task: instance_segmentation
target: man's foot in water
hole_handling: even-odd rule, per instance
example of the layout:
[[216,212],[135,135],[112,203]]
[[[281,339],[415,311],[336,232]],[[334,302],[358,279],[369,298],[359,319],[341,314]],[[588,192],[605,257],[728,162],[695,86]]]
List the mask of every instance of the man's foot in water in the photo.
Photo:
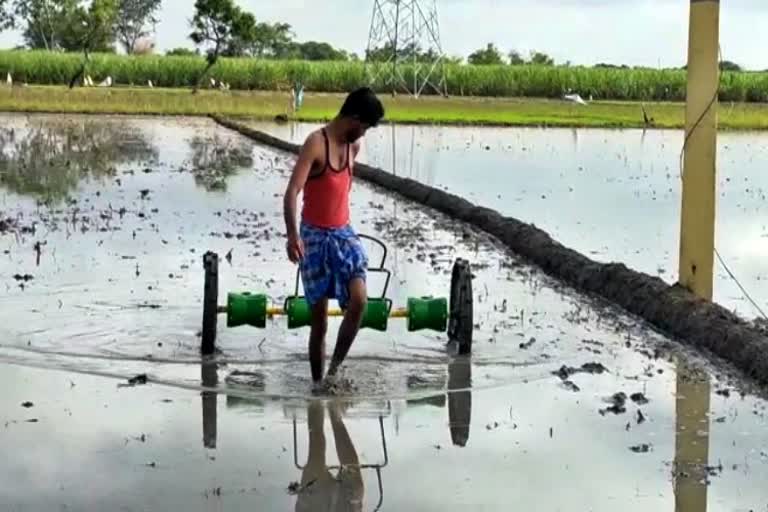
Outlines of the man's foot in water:
[[311,393],[314,395],[319,395],[323,394],[325,390],[324,385],[324,381],[320,380],[322,381],[313,381],[311,389]]
[[317,381],[313,382],[312,387],[312,394],[317,395],[329,394],[333,394],[338,391],[339,382],[339,378],[335,375],[329,374],[321,381]]

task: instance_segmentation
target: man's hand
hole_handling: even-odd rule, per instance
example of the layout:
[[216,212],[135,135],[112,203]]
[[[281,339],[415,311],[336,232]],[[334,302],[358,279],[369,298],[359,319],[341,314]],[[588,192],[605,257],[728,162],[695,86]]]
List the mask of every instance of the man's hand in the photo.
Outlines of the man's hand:
[[301,240],[298,236],[293,235],[289,235],[286,245],[287,254],[290,261],[295,264],[301,261],[304,257],[304,249],[303,244]]

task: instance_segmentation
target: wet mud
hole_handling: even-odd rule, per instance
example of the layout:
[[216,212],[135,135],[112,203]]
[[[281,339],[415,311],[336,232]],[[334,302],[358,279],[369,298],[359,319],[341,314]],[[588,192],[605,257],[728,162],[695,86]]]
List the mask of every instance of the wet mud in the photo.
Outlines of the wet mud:
[[[698,298],[679,285],[670,286],[660,278],[633,270],[620,263],[603,263],[597,262],[559,243],[538,227],[503,215],[494,210],[476,205],[459,196],[425,185],[412,179],[399,177],[380,169],[361,164],[356,167],[356,175],[364,180],[462,221],[496,237],[510,249],[539,267],[548,274],[580,290],[603,298],[642,318],[663,332],[690,345],[716,355],[733,363],[748,376],[763,384],[768,384],[768,339],[760,328],[721,306]],[[264,144],[294,153],[298,152],[298,146],[231,120],[214,116],[215,121]]]
[[[0,211],[33,231],[4,233],[0,269],[0,307],[8,314],[0,330],[0,384],[8,390],[0,398],[0,426],[10,454],[0,466],[2,502],[23,510],[186,510],[295,509],[299,500],[320,499],[331,488],[325,474],[351,476],[335,467],[361,468],[363,511],[378,507],[380,474],[384,498],[381,510],[507,510],[512,502],[543,510],[579,508],[608,512],[620,500],[628,510],[666,509],[688,488],[716,511],[765,507],[761,484],[768,475],[767,403],[731,376],[728,365],[708,362],[695,351],[672,341],[604,300],[576,292],[512,254],[501,240],[448,216],[361,183],[352,198],[357,229],[383,238],[390,249],[386,265],[394,271],[388,294],[397,305],[416,295],[446,295],[452,261],[459,256],[473,262],[476,316],[475,349],[471,357],[455,357],[441,333],[410,333],[394,321],[387,333],[364,332],[355,344],[341,375],[359,389],[340,396],[312,396],[306,354],[306,331],[288,331],[282,318],[271,319],[266,330],[219,328],[217,355],[199,358],[203,253],[210,249],[222,254],[220,290],[266,291],[277,305],[292,290],[296,269],[284,261],[280,199],[293,160],[207,121],[194,124],[131,120],[159,155],[159,165],[134,160],[115,165],[116,174],[85,178],[57,198],[44,191],[0,194]],[[229,148],[251,148],[252,163],[209,181],[193,166],[195,135]],[[594,493],[595,481],[604,482],[610,493]],[[355,479],[351,501],[358,503],[360,487]],[[14,274],[35,276],[24,284]]]

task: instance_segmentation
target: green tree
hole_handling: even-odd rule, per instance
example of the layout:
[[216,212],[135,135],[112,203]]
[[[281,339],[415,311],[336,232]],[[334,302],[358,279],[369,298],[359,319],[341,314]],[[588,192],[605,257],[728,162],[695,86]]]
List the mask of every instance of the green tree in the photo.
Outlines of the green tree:
[[530,63],[535,65],[548,66],[554,66],[554,59],[545,53],[537,51],[531,51],[530,56]]
[[519,52],[515,50],[513,50],[509,52],[508,56],[510,65],[523,65],[525,64],[525,60]]
[[118,9],[118,0],[92,0],[86,10],[82,5],[78,9],[75,19],[79,24],[70,28],[75,39],[64,49],[71,51],[114,51],[115,31],[115,25]]
[[115,25],[115,32],[120,43],[128,54],[133,54],[137,41],[144,37],[148,36],[154,28],[158,21],[156,15],[161,5],[162,0],[119,0]]
[[0,31],[8,29],[14,27],[14,22],[12,13],[9,7],[9,2],[6,0],[0,0]]
[[473,65],[499,65],[504,63],[502,56],[497,47],[492,43],[488,43],[486,47],[478,50],[469,55],[468,62]]
[[743,68],[735,62],[724,60],[720,64],[720,70],[725,71],[731,71],[738,72],[743,71]]
[[117,0],[92,0],[87,9],[83,5],[78,5],[65,29],[61,44],[62,48],[69,51],[79,51],[83,52],[84,57],[80,68],[70,80],[69,87],[73,88],[83,78],[90,60],[90,51],[96,51],[105,52],[114,50],[113,43],[115,38],[114,27],[117,11]]
[[8,9],[14,27],[23,28],[23,36],[25,44],[29,47],[35,49],[57,50],[62,48],[61,40],[65,37],[64,32],[73,23],[78,4],[77,0],[13,0]]
[[230,57],[241,57],[249,55],[255,39],[257,31],[256,18],[250,13],[242,10],[239,15],[234,18],[231,37],[222,51],[222,55]]
[[198,79],[193,91],[197,92],[202,81],[218,60],[221,54],[238,55],[252,46],[256,35],[255,19],[251,14],[243,11],[234,4],[233,0],[195,0],[195,14],[190,23],[193,30],[189,36],[196,45],[205,49],[208,63]]
[[192,30],[189,37],[198,47],[202,47],[206,51],[210,65],[215,63],[221,53],[234,47],[238,42],[252,37],[251,26],[248,31],[243,29],[247,21],[243,19],[245,13],[230,0],[195,0],[195,13],[190,23]]
[[166,51],[165,56],[183,56],[187,57],[192,56],[197,56],[200,54],[196,51],[188,48],[179,47]]
[[[411,61],[415,60],[421,62],[433,61],[437,59],[437,54],[435,50],[431,48],[425,51],[414,43],[397,48],[397,58],[403,61]],[[383,46],[371,49],[366,52],[367,60],[374,62],[385,62],[391,60],[394,54],[392,43],[388,43]]]
[[11,0],[10,8],[6,8],[6,23],[12,22],[15,27],[23,28],[23,36],[27,46],[34,49],[80,51],[86,48],[95,51],[113,51],[114,32],[113,27],[116,10],[116,0],[94,0],[87,3],[81,0]]
[[348,55],[344,52],[336,49],[328,43],[312,41],[303,42],[298,44],[298,49],[301,59],[313,61],[345,61],[349,59]]
[[263,22],[256,25],[252,51],[252,55],[258,58],[277,58],[282,59],[298,57],[298,49],[293,40],[293,36],[292,27],[286,23],[277,23],[271,24]]

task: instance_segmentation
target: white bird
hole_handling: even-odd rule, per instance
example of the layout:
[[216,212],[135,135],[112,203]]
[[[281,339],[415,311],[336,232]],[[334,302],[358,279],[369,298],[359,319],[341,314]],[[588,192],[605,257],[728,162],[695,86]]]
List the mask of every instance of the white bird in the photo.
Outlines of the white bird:
[[565,100],[573,102],[582,105],[587,105],[587,102],[584,101],[579,94],[567,94],[563,96]]
[[111,87],[112,85],[112,80],[111,76],[108,76],[105,80],[100,83],[99,82],[99,87]]
[[7,85],[12,86],[13,82],[12,77],[10,73],[8,71],[6,81]]
[[212,88],[216,88],[217,84],[216,80],[212,77],[209,80]]
[[93,82],[90,76],[91,75],[86,75],[83,81],[83,85],[87,87],[89,86],[93,86]]
[[153,88],[153,82],[150,80],[148,80],[148,84],[147,84],[149,88]]

